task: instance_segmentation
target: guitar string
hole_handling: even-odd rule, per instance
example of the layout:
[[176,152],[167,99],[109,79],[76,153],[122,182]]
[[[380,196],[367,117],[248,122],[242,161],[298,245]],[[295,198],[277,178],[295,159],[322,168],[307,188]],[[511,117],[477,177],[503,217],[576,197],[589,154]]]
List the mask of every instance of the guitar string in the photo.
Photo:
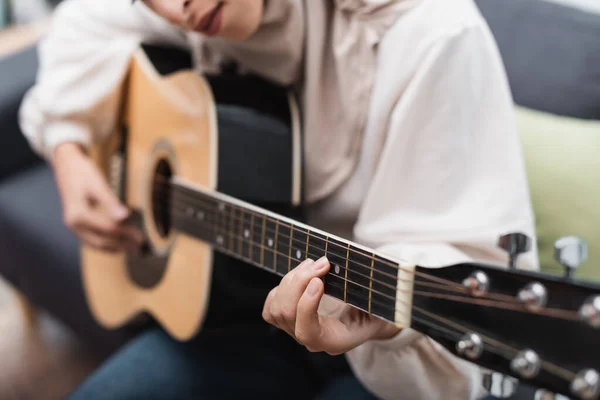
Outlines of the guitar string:
[[[511,309],[515,311],[526,312],[532,314],[539,314],[569,320],[578,320],[579,318],[577,313],[573,311],[549,308],[546,308],[533,312],[531,310],[525,309],[523,304],[516,302],[513,304],[507,303],[495,304],[488,301],[482,304],[482,300],[474,300],[469,297],[460,297],[445,295],[437,293],[431,293],[435,297],[442,298],[453,301],[484,305],[502,308],[501,305],[514,305],[514,307],[503,307],[506,309]],[[230,231],[226,229],[215,227],[212,229],[220,229],[229,236],[231,236]],[[234,236],[239,240],[249,242],[248,240],[239,236]],[[377,280],[374,280],[373,282],[385,285],[385,283]],[[318,257],[319,255],[313,253],[307,255]],[[280,256],[288,257],[286,254],[279,253]],[[215,213],[215,211],[207,210],[203,210],[211,213]],[[265,249],[272,253],[272,249],[262,248]],[[346,270],[340,265],[337,266],[343,270]],[[430,292],[420,292],[420,294],[428,293]],[[470,301],[460,300],[462,299],[467,299]],[[259,244],[254,244],[257,246],[262,246]],[[357,284],[351,281],[349,282],[351,283]]]
[[[406,273],[418,275],[426,279],[439,282],[445,285],[453,287],[457,291],[468,294],[468,289],[457,283],[446,279],[433,276],[422,272],[409,270],[399,265],[391,264],[386,260],[377,260],[395,269],[404,270]],[[310,230],[306,232],[278,220],[274,220],[268,216],[254,212],[255,211],[228,203],[231,208],[238,208],[247,214],[249,213],[264,218],[268,218],[273,222],[289,228],[293,232],[294,230],[306,235],[322,240],[324,239],[311,233]],[[484,296],[491,299],[494,298],[498,300],[516,304],[521,304],[516,298],[512,296],[494,293],[486,293]],[[193,196],[198,194],[192,190],[176,185],[177,189],[182,189],[183,195]],[[354,249],[349,249],[354,253],[360,254],[370,259],[373,256]],[[192,201],[212,201],[218,204],[219,200],[215,198],[205,200],[192,197]],[[345,251],[347,247],[329,240],[330,245],[338,246]],[[351,262],[359,266],[370,269],[371,267],[353,260]],[[383,275],[392,276],[383,271],[376,270],[375,272]],[[229,219],[233,218],[243,222],[237,216],[229,214]],[[309,245],[320,250],[319,246]],[[294,239],[298,242],[304,242],[298,239]],[[577,319],[574,315],[571,319]],[[443,288],[446,291],[451,289]],[[284,234],[283,237],[289,237]],[[564,312],[569,313],[566,309]],[[213,205],[208,206],[213,208]]]
[[[430,283],[425,286],[468,294],[469,294],[468,288],[451,281],[452,285],[450,285],[444,282],[438,284]],[[517,299],[513,296],[495,293],[487,293],[483,296],[492,299],[511,303],[520,304]],[[370,272],[372,267],[355,260],[348,260],[350,263],[363,268]],[[377,274],[395,279],[398,279],[397,274],[391,274],[384,271],[374,270],[373,272]],[[247,221],[235,215],[230,214],[228,219],[230,221],[234,220],[243,224]],[[305,246],[307,241],[297,238],[293,238],[292,234],[292,242]],[[324,250],[317,246],[309,243],[307,246],[320,251]],[[278,237],[288,239],[291,237],[280,232],[278,232]],[[274,229],[267,227],[265,230],[271,233],[275,233]],[[222,211],[210,211],[211,213],[219,215]],[[367,278],[367,276],[356,271],[353,272]],[[343,256],[333,253],[334,256],[344,258]],[[219,220],[214,220],[215,225],[219,223]],[[334,242],[328,241],[328,244],[335,244]],[[416,271],[415,275],[420,275],[422,274]],[[409,282],[412,280],[404,279],[405,282]],[[427,279],[433,280],[432,277],[428,276]],[[319,238],[324,242],[327,240]],[[180,211],[185,213],[185,209]],[[207,211],[206,209],[202,209],[202,211]],[[303,235],[308,233],[302,232]],[[440,280],[445,281],[441,277]],[[256,231],[251,232],[256,234]]]
[[[455,342],[459,341],[462,337],[461,335],[466,333],[469,331],[464,329],[458,330],[453,330],[453,328],[445,327],[434,322],[412,315],[411,320],[431,328],[439,335],[444,336]],[[573,379],[576,375],[575,373],[555,365],[544,361],[541,366],[550,373],[563,379],[569,381]],[[506,351],[499,348],[490,343],[486,343],[489,345],[484,348],[486,352],[498,355],[508,360],[510,360],[516,355],[515,350],[511,351]],[[467,358],[464,358],[468,361],[472,361]],[[420,312],[418,309],[413,311]]]
[[[393,263],[387,260],[380,258],[378,262],[397,270],[399,269],[404,271],[409,274],[415,273],[429,280],[455,287],[456,288],[461,290],[465,288],[456,282],[417,271],[411,270]],[[262,218],[266,218],[282,226],[290,228],[290,232],[297,231],[322,240],[323,239],[309,232],[305,232],[297,228],[282,221],[273,219],[267,215],[261,214],[248,209],[239,207],[229,203],[232,208],[236,207],[246,212]],[[197,193],[189,189],[179,186],[174,186],[183,195],[192,196],[191,201],[196,202],[211,201],[219,203],[219,199],[200,199],[196,197]],[[368,254],[358,250],[350,248],[353,253],[359,254],[370,259],[373,258],[373,254]],[[346,250],[346,246],[336,243],[332,240],[331,244]],[[169,182],[167,185],[171,185]]]
[[[268,219],[280,225],[292,229],[290,230],[301,232],[317,239],[324,240],[320,237],[315,235],[309,231],[305,232],[297,227],[290,225],[283,221],[276,219],[264,214],[246,208],[242,208],[231,203],[227,203],[230,207],[244,210],[244,212],[250,213],[260,217]],[[462,287],[459,284],[442,278],[430,276],[426,274],[408,269],[383,258],[380,258],[376,261],[397,270],[400,269],[410,274],[415,273],[425,275],[426,277],[439,282],[443,280],[446,284],[458,287]],[[165,185],[170,185],[171,188],[175,188],[181,194],[191,196],[193,201],[212,201],[218,204],[221,201],[215,197],[211,198],[207,195],[208,199],[202,199],[195,197],[199,193],[182,186],[175,186],[171,183],[165,183]],[[351,248],[350,251],[356,254],[359,254],[368,258],[371,259],[374,255],[362,252],[361,250]],[[332,241],[331,244],[346,250],[346,245],[339,244]]]
[[[393,290],[397,291],[397,281],[406,282],[414,282],[415,285],[436,288],[451,291],[454,289],[437,284],[416,280],[401,279],[393,276],[389,276],[395,281],[396,285],[390,284],[377,279],[372,279],[371,277],[360,272],[348,269],[348,272],[362,277],[368,279],[374,283],[378,284]],[[288,258],[289,256],[279,251],[275,251],[271,248],[268,248],[257,242],[242,237],[237,234],[232,237],[236,240],[240,240],[248,244],[248,246],[255,246],[274,254]],[[210,224],[212,230],[217,230],[222,233],[232,236],[228,230]],[[307,257],[319,258],[320,254],[308,252]],[[346,271],[346,268],[341,264],[336,264],[332,263],[332,266],[336,266],[339,267],[340,271]],[[521,306],[521,303],[514,302],[514,305]],[[470,299],[470,296],[464,296],[465,299]],[[464,294],[464,290],[458,293]],[[350,279],[349,283],[354,283]],[[318,251],[323,249],[317,248]],[[275,265],[273,269],[277,268]],[[297,261],[301,263],[301,260]]]
[[[542,360],[540,363],[542,367],[555,375],[560,376],[564,379],[570,381],[577,375],[573,372],[549,362]],[[413,309],[441,322],[460,330],[464,330],[464,333],[468,332],[465,327],[461,326],[461,325],[436,314],[428,311],[414,305]],[[504,348],[515,353],[515,356],[519,351],[514,348],[496,340],[480,334],[480,337],[485,341],[499,348]]]
[[[467,293],[467,288],[462,288],[459,290],[447,287],[446,285],[427,282],[419,281],[419,285],[461,293]],[[368,275],[357,271],[348,269],[349,272],[373,281],[391,289],[396,289],[396,286],[379,280],[373,279]],[[247,242],[249,246],[259,246],[267,250],[272,253],[279,255],[284,255],[285,258],[290,257],[280,252],[275,252],[273,249],[265,247],[254,240],[250,240],[244,237],[241,242]],[[209,223],[213,221],[213,225],[209,225],[212,229],[216,229],[227,234],[227,236],[232,237],[231,232],[221,227],[216,226],[215,221],[205,215],[203,220]],[[409,282],[414,282],[410,279],[402,279],[390,274],[380,271],[375,270],[374,272],[393,279],[396,281]],[[351,263],[361,267],[370,269],[370,267],[353,260],[347,260]],[[308,247],[320,251],[324,251],[327,257],[327,253],[324,249],[309,244]],[[330,261],[332,265],[337,265],[343,270],[347,269],[341,265],[343,264],[337,264],[331,261],[331,256],[329,256]],[[305,241],[298,239],[293,239],[304,246],[305,246]],[[290,238],[290,236],[279,234],[279,238]],[[308,255],[317,257],[316,253],[310,253],[309,251]],[[266,230],[272,233],[276,231],[268,228]],[[502,295],[511,299],[511,301],[515,299],[513,297]],[[240,235],[235,235],[234,238],[239,239]],[[178,209],[182,213],[186,212],[183,209]],[[256,230],[253,230],[253,237],[256,233]],[[337,257],[342,257],[338,255],[332,254]]]
[[[386,260],[378,260],[382,261],[389,266],[395,269],[400,269],[404,270],[408,273],[414,273],[429,280],[440,282],[441,284],[452,287],[457,291],[465,293],[469,291],[463,286],[451,281],[442,278],[436,277],[417,271],[408,270],[397,265],[389,265]],[[295,230],[309,236],[324,240],[324,239],[307,232],[302,231],[281,221],[273,219],[265,215],[256,213],[253,211],[230,204],[231,208],[236,207],[248,214],[257,215],[263,218],[268,218],[279,225],[289,227],[292,232]],[[519,304],[515,298],[507,295],[492,293],[488,293],[485,297],[494,298],[507,302]],[[358,262],[354,260],[349,260],[354,264],[370,270],[371,267]],[[234,219],[243,223],[243,220],[234,215],[230,214],[228,219],[233,223]],[[216,200],[207,200],[195,198],[191,200],[198,203],[203,203],[203,201],[214,201],[219,202]],[[369,258],[373,256],[351,249],[349,250]],[[393,277],[396,278],[390,274],[377,270],[376,273]],[[334,242],[330,243],[346,250],[346,246],[343,246]],[[292,239],[297,242],[301,242],[304,246],[304,242],[298,239]],[[321,250],[319,247],[309,244],[309,246]],[[187,195],[197,195],[197,193],[191,192]],[[283,237],[290,237],[286,235],[280,235]],[[214,208],[214,205],[209,205],[209,207]],[[444,290],[451,290],[445,287],[444,286]],[[268,229],[272,232],[272,229]]]
[[[513,304],[482,299],[473,299],[467,296],[454,296],[441,294],[433,292],[413,291],[414,295],[433,297],[463,303],[481,305],[494,308],[498,308],[536,315],[541,315],[574,321],[579,320],[578,314],[573,311],[550,308],[543,308],[539,310],[533,311],[526,308],[520,303]],[[229,230],[216,226],[213,224],[208,226],[227,234],[239,241],[248,243],[248,245],[252,245],[287,258],[288,255],[273,250],[253,241],[244,238],[238,235],[232,235]],[[375,293],[393,300],[394,298],[377,290],[371,289],[352,280],[339,277],[338,278],[358,286]],[[309,252],[307,256],[318,258],[321,255]],[[395,291],[405,294],[410,293],[408,290],[402,291],[396,288]],[[373,280],[374,283],[385,285],[385,281]],[[338,265],[340,272],[347,270],[342,265]],[[348,270],[352,273],[356,272]]]
[[[458,297],[436,293],[432,293],[433,297],[441,298],[454,301],[471,303],[475,304],[486,305],[493,307],[500,307],[501,305],[514,306],[512,307],[503,307],[506,309],[511,309],[516,311],[525,312],[532,314],[539,314],[574,321],[579,320],[579,317],[577,313],[569,310],[564,310],[552,308],[546,308],[533,312],[531,310],[525,309],[523,304],[516,301],[506,304],[497,304],[491,305],[489,301],[482,303],[482,300],[474,300],[470,297],[467,296],[463,297]],[[386,283],[378,280],[373,280],[374,283],[378,283],[387,286]],[[239,240],[250,242],[248,240],[239,236],[234,236]],[[353,271],[351,272],[367,278],[364,274]],[[224,230],[224,234],[231,235],[230,230]],[[317,257],[320,256],[313,253],[308,255]],[[343,270],[345,270],[344,266],[339,265],[337,266]],[[418,292],[423,295],[430,292]],[[286,255],[279,253],[281,256],[288,257]],[[448,287],[443,289],[451,291]],[[471,301],[465,301],[460,299],[467,299]],[[312,247],[323,250],[315,246]],[[268,251],[272,251],[271,249],[267,249]],[[415,281],[415,283],[419,283],[419,281]],[[255,245],[259,246],[261,245],[257,244]]]
[[[278,226],[289,227],[291,232],[297,232],[305,234],[308,234],[308,233],[290,225],[278,220],[276,220],[266,215],[260,214],[250,210],[231,205],[231,207],[236,207],[243,210],[248,214],[250,214],[268,219],[272,222],[280,225]],[[389,262],[380,258],[377,262],[382,262],[396,270],[400,269],[404,271],[408,274],[422,274],[434,281],[438,282],[441,280],[446,281],[441,278],[431,276],[402,267],[395,265],[388,264]],[[204,201],[208,201],[210,200],[192,198],[194,204],[184,203],[188,206],[194,207],[203,211],[219,214],[223,212],[214,209],[214,205],[208,205],[212,208],[202,208],[197,205],[202,203]],[[332,241],[331,237],[329,244],[338,246],[346,251],[347,248]],[[233,225],[234,218],[238,218],[232,214],[228,214],[228,219]],[[350,249],[350,251],[363,255],[368,258],[372,258],[372,255],[368,255],[365,253],[361,253]],[[446,283],[451,286],[462,287],[454,282],[450,281],[445,282]],[[325,240],[313,234],[309,234],[310,237],[316,238],[323,240]],[[354,263],[370,269],[370,267],[363,264],[359,264],[355,261],[351,261]],[[384,274],[384,271],[376,271],[377,273]],[[286,234],[285,238],[290,238]],[[303,247],[306,243],[302,243]]]

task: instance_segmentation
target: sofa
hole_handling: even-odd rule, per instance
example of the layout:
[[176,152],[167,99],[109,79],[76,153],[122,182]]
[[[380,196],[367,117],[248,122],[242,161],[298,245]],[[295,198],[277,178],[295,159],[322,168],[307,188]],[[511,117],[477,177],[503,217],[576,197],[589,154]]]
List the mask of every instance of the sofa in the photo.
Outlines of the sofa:
[[[595,204],[599,202],[600,167],[596,155],[600,147],[600,16],[541,0],[476,0],[479,8],[491,27],[506,67],[517,113],[517,122],[522,136],[539,236],[538,248],[543,269],[549,273],[563,273],[552,257],[553,242],[561,235],[583,235],[589,246],[589,259],[578,272],[579,278],[599,280],[600,274],[592,265],[600,260],[600,214]],[[0,274],[33,304],[53,315],[91,345],[109,354],[135,335],[144,325],[134,325],[111,331],[101,328],[92,317],[86,303],[80,274],[78,240],[63,226],[61,207],[52,173],[47,164],[32,152],[18,128],[17,111],[24,94],[34,82],[37,66],[37,49],[33,46],[0,60],[0,215]],[[514,398],[533,399],[533,389],[524,387]]]

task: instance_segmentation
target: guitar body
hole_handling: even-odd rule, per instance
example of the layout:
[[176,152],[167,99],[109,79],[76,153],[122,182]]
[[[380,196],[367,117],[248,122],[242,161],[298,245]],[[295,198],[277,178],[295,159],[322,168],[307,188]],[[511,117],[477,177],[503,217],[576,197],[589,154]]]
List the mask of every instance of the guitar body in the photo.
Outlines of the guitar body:
[[[251,90],[258,86],[264,89],[252,99],[236,97],[231,85],[239,86],[239,78],[228,79],[216,78],[213,84],[192,70],[189,59],[173,50],[147,47],[138,52],[133,59],[124,85],[123,100],[122,129],[92,149],[91,156],[134,214],[130,222],[137,225],[146,235],[148,243],[143,254],[136,256],[123,253],[113,254],[86,247],[82,249],[82,275],[89,305],[94,316],[101,325],[107,328],[119,328],[142,314],[149,314],[174,337],[181,340],[189,339],[199,331],[205,318],[209,302],[215,258],[211,246],[195,238],[170,228],[169,218],[156,200],[167,195],[161,181],[176,176],[209,191],[220,190],[257,202],[296,210],[299,202],[298,136],[292,137],[291,109],[264,106],[288,100],[286,92],[264,82],[244,80]],[[277,140],[256,137],[246,131],[244,117],[253,122],[275,124]],[[254,143],[261,139],[268,141],[273,145],[253,151],[243,141]],[[217,259],[229,268],[240,268],[235,261],[218,255]],[[225,125],[226,133],[219,138],[219,125]],[[275,151],[277,156],[268,158],[264,152]],[[218,112],[215,93],[222,106]],[[253,108],[252,101],[259,105]]]

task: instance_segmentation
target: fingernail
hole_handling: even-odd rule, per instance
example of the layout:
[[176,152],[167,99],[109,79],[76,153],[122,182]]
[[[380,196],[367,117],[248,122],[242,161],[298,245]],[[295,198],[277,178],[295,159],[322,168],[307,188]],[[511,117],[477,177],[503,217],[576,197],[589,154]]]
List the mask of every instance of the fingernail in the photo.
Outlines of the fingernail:
[[313,268],[313,269],[318,270],[322,269],[323,268],[328,265],[328,260],[326,256],[323,256],[314,263]]
[[318,293],[320,286],[319,279],[317,278],[315,278],[311,280],[307,289],[307,293],[312,296],[316,295]]

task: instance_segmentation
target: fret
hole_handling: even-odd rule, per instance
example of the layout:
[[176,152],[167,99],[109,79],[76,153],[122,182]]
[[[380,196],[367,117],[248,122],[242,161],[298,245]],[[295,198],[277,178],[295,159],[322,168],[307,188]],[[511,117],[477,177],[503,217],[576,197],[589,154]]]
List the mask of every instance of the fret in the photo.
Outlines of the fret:
[[253,239],[252,234],[252,223],[253,213],[249,212],[244,212],[242,217],[241,242],[241,249],[240,256],[245,259],[252,260],[251,255],[252,243],[251,243]]
[[347,246],[346,244],[339,241],[337,239],[329,238],[327,242],[328,246],[327,255],[331,265],[330,273],[343,277],[343,270],[346,263],[347,254],[346,250]]
[[[306,239],[306,246],[305,248],[304,259],[312,258],[309,255],[309,241],[311,234],[310,230],[307,230]],[[313,256],[312,257],[316,262],[317,257]]]
[[275,235],[276,227],[276,221],[271,218],[267,218],[265,225],[266,245],[264,251],[264,267],[273,271],[277,272],[275,261],[275,249],[276,239]]
[[283,276],[288,273],[291,268],[291,257],[288,256],[291,254],[291,248],[290,244],[292,232],[291,228],[288,224],[278,223],[277,239],[275,243],[278,253],[275,263],[277,272],[279,275]]
[[348,275],[348,266],[349,258],[350,244],[348,244],[347,248],[345,264],[345,271],[344,290],[344,302],[347,303],[347,295]]
[[250,226],[249,231],[250,229],[249,248],[249,260],[253,260],[254,237],[254,213],[251,213],[251,219]]
[[244,222],[244,209],[240,207],[239,212],[240,213],[238,219],[237,217],[238,227],[237,233],[238,241],[238,245],[237,254],[243,257],[243,250],[244,234],[243,230]]
[[288,272],[292,271],[291,270],[292,253],[293,249],[292,245],[293,243],[294,227],[293,223],[290,227],[289,243],[288,258]]
[[374,315],[378,315],[387,319],[393,321],[395,317],[396,296],[398,275],[398,267],[389,265],[389,261],[375,255],[373,264],[372,295],[373,305],[372,303],[371,311]]
[[293,231],[294,239],[292,243],[292,250],[291,254],[292,258],[292,269],[298,266],[298,265],[309,257],[306,252],[308,237],[308,232],[301,228],[295,227],[294,226]]
[[263,239],[262,228],[264,216],[259,214],[253,214],[253,227],[251,231],[251,244],[252,252],[251,259],[253,262],[262,266],[262,243]]
[[350,244],[347,249],[348,260],[347,265],[346,276],[347,280],[346,284],[348,289],[347,294],[347,302],[363,310],[368,311],[369,307],[370,286],[372,281],[370,277],[370,269],[371,257],[362,250]]
[[327,237],[319,233],[311,232],[308,238],[307,247],[307,252],[310,258],[316,261],[320,258],[326,255]]
[[274,256],[273,267],[275,272],[278,273],[278,266],[277,262],[278,256],[278,245],[279,237],[278,239],[279,227],[279,220],[276,220],[275,236],[274,243]]
[[229,207],[229,211],[230,225],[228,233],[229,237],[229,251],[233,253],[234,252],[235,240],[235,206],[231,205]]
[[373,276],[374,270],[375,254],[373,253],[371,257],[370,275],[369,282],[369,293],[368,308],[368,312],[371,313],[372,309],[372,294]]
[[216,227],[214,234],[214,239],[215,243],[219,246],[223,246],[225,242],[225,235],[227,232],[227,213],[226,211],[227,207],[225,203],[219,202],[217,206],[218,213],[217,218],[221,218],[221,222],[220,226],[215,225]]
[[344,293],[346,292],[345,288],[344,273],[345,268],[343,268],[346,262],[346,244],[343,243],[336,239],[328,238],[327,241],[327,256],[330,263],[330,269],[324,280],[325,286],[325,293],[340,300],[344,300]]
[[265,240],[265,236],[266,220],[266,216],[262,215],[262,225],[261,242],[260,240],[261,248],[260,265],[262,266],[266,265],[264,263],[264,258]]

